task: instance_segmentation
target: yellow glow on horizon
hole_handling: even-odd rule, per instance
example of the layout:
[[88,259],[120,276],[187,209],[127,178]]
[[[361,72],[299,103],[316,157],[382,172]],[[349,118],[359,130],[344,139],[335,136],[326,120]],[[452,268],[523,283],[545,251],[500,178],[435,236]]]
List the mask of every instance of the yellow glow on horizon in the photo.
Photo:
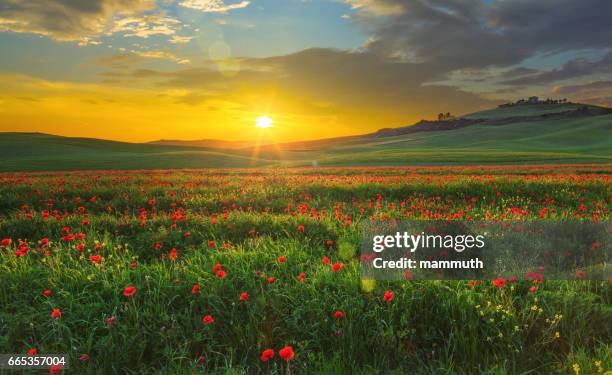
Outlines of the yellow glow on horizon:
[[273,121],[270,117],[266,116],[261,116],[256,119],[256,127],[261,128],[263,129],[272,127],[273,125]]

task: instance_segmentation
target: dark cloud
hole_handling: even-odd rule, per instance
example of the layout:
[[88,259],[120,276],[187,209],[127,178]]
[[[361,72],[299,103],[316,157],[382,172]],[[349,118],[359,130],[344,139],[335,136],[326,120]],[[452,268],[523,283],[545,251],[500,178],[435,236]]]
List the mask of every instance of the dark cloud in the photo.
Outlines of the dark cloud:
[[591,61],[583,58],[575,59],[568,61],[558,68],[547,71],[541,71],[513,79],[500,82],[505,85],[523,85],[546,84],[558,81],[581,77],[595,74],[612,73],[612,51],[597,61]]
[[554,93],[565,95],[580,93],[582,94],[586,93],[590,93],[594,91],[607,90],[612,90],[612,81],[596,81],[578,85],[559,86],[554,89]]
[[284,101],[289,111],[332,114],[371,112],[379,113],[383,116],[395,116],[390,120],[400,123],[431,116],[443,110],[455,113],[463,113],[496,104],[476,95],[450,86],[427,84],[444,69],[434,64],[423,64],[388,60],[369,52],[354,52],[326,49],[310,49],[294,54],[264,58],[245,58],[239,60],[240,70],[231,76],[218,71],[212,66],[208,66],[179,70],[174,72],[147,70],[135,70],[131,76],[164,88],[191,90],[198,95],[185,97],[191,105],[207,98],[223,98],[234,97],[234,102],[244,102],[244,97],[236,98],[237,93],[245,93],[251,99],[274,92],[276,97],[288,99]]
[[84,42],[104,31],[108,27],[108,23],[114,14],[130,14],[150,9],[155,6],[155,0],[0,0],[0,31],[24,32],[44,35],[57,40],[79,41]]
[[[498,1],[488,4],[480,0],[413,0],[349,0],[348,2],[361,9],[357,18],[372,35],[367,48],[388,57],[400,57],[417,61],[447,65],[449,69],[474,68],[493,66],[509,66],[521,63],[525,59],[539,54],[556,53],[573,50],[611,48],[612,24],[609,19],[612,12],[612,0],[526,0]],[[376,11],[377,7],[395,10],[386,14]]]

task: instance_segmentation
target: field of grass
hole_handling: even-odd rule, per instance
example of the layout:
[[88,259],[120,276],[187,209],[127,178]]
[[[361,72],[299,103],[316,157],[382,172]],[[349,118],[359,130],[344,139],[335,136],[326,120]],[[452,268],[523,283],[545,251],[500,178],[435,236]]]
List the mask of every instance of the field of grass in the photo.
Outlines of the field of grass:
[[199,373],[346,374],[602,374],[612,369],[612,281],[549,281],[542,269],[543,282],[526,280],[522,274],[498,287],[487,281],[420,281],[378,282],[361,280],[356,245],[361,221],[402,219],[427,220],[551,220],[576,219],[597,223],[609,223],[611,164],[587,165],[376,168],[313,168],[274,170],[242,169],[0,174],[0,353],[69,353],[71,360],[70,374],[131,373],[185,374]]
[[[612,114],[539,120],[529,119],[522,121],[520,117],[575,110],[579,105],[563,104],[500,108],[468,115],[469,118],[513,118],[512,123],[501,125],[479,124],[453,130],[416,132],[397,136],[377,137],[369,135],[265,146],[257,149],[250,147],[190,147],[174,145],[124,143],[93,139],[60,137],[33,133],[0,133],[0,171],[34,171],[57,170],[203,168],[268,167],[327,166],[363,166],[440,165],[535,163],[606,163],[612,161]],[[202,143],[212,145],[217,143],[210,141]]]

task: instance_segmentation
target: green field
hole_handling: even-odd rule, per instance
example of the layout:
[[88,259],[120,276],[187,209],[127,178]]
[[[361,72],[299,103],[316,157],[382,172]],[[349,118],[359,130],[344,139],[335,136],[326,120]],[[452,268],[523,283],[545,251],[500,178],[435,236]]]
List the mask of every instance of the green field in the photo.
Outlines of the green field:
[[[415,280],[385,281],[361,277],[359,239],[363,222],[471,220],[500,220],[508,223],[533,220],[542,222],[572,219],[609,226],[610,166],[554,166],[363,168],[299,168],[288,170],[107,171],[0,175],[0,353],[67,353],[72,361],[68,374],[424,374],[486,374],[490,375],[561,374],[603,374],[612,368],[612,279],[591,277],[591,270],[583,261],[583,255],[593,251],[594,244],[577,242],[562,250],[573,266],[585,272],[586,279],[556,280],[548,259],[537,262],[538,279],[516,272],[495,280]],[[294,356],[282,356],[281,349],[291,346]],[[610,252],[604,241],[597,250]],[[276,355],[261,357],[271,349]]]
[[0,171],[66,170],[75,169],[144,169],[282,166],[419,165],[454,164],[547,163],[584,163],[612,161],[612,113],[582,117],[568,117],[533,119],[534,115],[556,113],[576,109],[574,104],[530,106],[526,108],[503,108],[470,114],[466,118],[513,118],[512,122],[503,125],[477,124],[453,130],[415,132],[396,136],[380,137],[369,135],[297,143],[263,146],[257,153],[250,147],[235,149],[152,144],[134,144],[82,138],[71,138],[31,133],[0,133]]

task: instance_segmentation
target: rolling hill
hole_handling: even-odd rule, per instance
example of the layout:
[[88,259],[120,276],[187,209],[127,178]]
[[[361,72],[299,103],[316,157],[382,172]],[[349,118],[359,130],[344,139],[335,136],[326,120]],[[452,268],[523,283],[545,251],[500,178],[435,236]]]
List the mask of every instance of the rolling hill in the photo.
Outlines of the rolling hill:
[[410,126],[385,129],[365,135],[271,145],[266,145],[256,149],[248,142],[230,142],[210,140],[196,141],[158,141],[142,144],[119,142],[87,138],[75,138],[36,133],[0,133],[0,171],[78,170],[83,169],[155,169],[178,168],[214,168],[291,166],[410,165],[535,163],[612,163],[612,109],[568,103],[564,104],[544,104],[493,109],[466,115],[460,119],[444,121],[423,121]]

